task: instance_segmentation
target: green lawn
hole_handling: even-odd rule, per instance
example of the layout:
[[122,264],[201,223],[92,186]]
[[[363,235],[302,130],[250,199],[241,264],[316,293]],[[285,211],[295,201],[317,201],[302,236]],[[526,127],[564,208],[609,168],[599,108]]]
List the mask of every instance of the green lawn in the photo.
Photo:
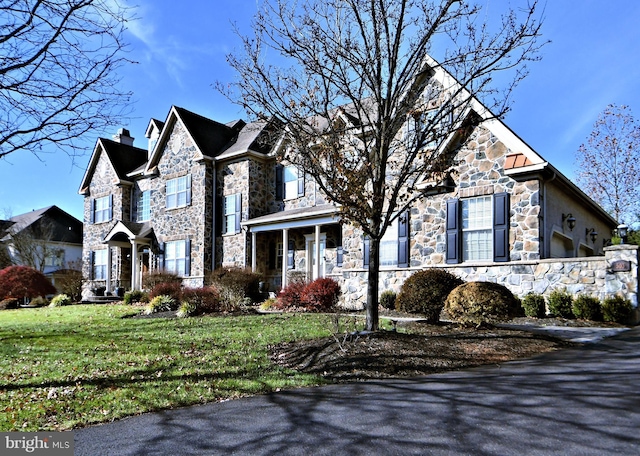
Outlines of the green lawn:
[[279,342],[330,335],[331,317],[319,315],[280,314],[189,318],[185,319],[151,319],[123,318],[137,312],[133,307],[117,305],[80,305],[65,307],[0,311],[0,431],[28,431],[68,429],[92,423],[109,421],[130,415],[161,409],[220,400],[294,387],[320,384],[321,378],[284,369],[271,363],[268,358],[268,346]]

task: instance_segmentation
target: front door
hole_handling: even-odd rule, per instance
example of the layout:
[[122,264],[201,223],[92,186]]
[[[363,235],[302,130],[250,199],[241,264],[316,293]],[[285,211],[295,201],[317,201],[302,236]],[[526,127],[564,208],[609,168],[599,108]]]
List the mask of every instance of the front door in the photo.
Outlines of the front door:
[[325,254],[326,239],[323,234],[323,236],[320,241],[320,259],[319,270],[318,274],[315,266],[317,261],[316,254],[316,243],[315,238],[307,239],[307,257],[310,261],[307,261],[307,276],[312,280],[326,276],[325,275],[325,269],[326,265]]

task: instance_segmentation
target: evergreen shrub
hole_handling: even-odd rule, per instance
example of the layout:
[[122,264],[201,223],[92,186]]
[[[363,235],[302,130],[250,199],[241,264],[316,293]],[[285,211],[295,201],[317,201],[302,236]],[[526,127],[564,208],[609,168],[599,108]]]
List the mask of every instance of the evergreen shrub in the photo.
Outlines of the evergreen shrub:
[[570,319],[574,317],[572,309],[573,301],[572,295],[565,290],[556,289],[551,292],[548,299],[549,310],[552,316]]
[[454,289],[465,282],[458,277],[443,269],[434,268],[416,272],[406,279],[401,288],[396,300],[396,309],[400,311],[412,313],[418,313],[424,315],[427,321],[434,323],[439,321],[440,314],[444,306],[446,298],[453,289]]
[[546,315],[546,306],[545,299],[543,295],[537,293],[531,292],[524,296],[522,300],[522,305],[524,312],[527,317],[544,318]]
[[603,319],[601,303],[599,299],[595,297],[584,294],[580,294],[572,303],[572,312],[575,317],[579,319],[594,321],[602,321]]
[[512,319],[521,313],[520,301],[504,286],[496,283],[486,282],[469,282],[456,287],[448,296],[445,305],[445,310],[454,321],[466,326],[474,326],[478,327]]

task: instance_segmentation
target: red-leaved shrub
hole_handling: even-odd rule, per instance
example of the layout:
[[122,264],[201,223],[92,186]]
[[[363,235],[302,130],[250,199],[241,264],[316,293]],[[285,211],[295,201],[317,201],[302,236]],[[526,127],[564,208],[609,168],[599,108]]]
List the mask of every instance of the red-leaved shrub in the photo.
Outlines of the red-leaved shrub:
[[280,292],[277,297],[278,301],[275,307],[281,309],[294,309],[302,307],[301,296],[306,285],[304,282],[293,282],[288,285],[283,289]]
[[334,310],[338,300],[341,290],[339,285],[335,280],[328,278],[319,278],[305,286],[300,297],[302,305],[306,311],[313,312],[328,312]]
[[33,298],[56,293],[56,289],[43,274],[35,269],[24,266],[10,266],[0,271],[0,301],[6,297],[21,298]]
[[341,292],[339,284],[335,280],[327,278],[320,278],[310,283],[298,282],[292,282],[278,294],[277,304],[273,307],[284,310],[301,310],[311,312],[328,312],[334,310]]

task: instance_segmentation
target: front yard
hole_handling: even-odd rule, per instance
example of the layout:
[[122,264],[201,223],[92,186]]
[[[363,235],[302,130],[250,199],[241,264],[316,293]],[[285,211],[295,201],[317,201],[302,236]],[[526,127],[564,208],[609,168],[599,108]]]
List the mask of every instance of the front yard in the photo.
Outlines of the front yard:
[[0,312],[0,431],[64,430],[146,412],[269,392],[284,388],[302,387],[334,381],[358,381],[370,379],[419,375],[489,363],[498,363],[568,346],[565,342],[525,332],[495,328],[481,330],[465,329],[454,326],[411,323],[398,326],[398,332],[385,331],[369,335],[346,336],[360,325],[356,318],[326,314],[212,315],[182,319],[170,318],[128,318],[140,312],[140,308],[121,305],[80,305],[54,308],[10,310]]

